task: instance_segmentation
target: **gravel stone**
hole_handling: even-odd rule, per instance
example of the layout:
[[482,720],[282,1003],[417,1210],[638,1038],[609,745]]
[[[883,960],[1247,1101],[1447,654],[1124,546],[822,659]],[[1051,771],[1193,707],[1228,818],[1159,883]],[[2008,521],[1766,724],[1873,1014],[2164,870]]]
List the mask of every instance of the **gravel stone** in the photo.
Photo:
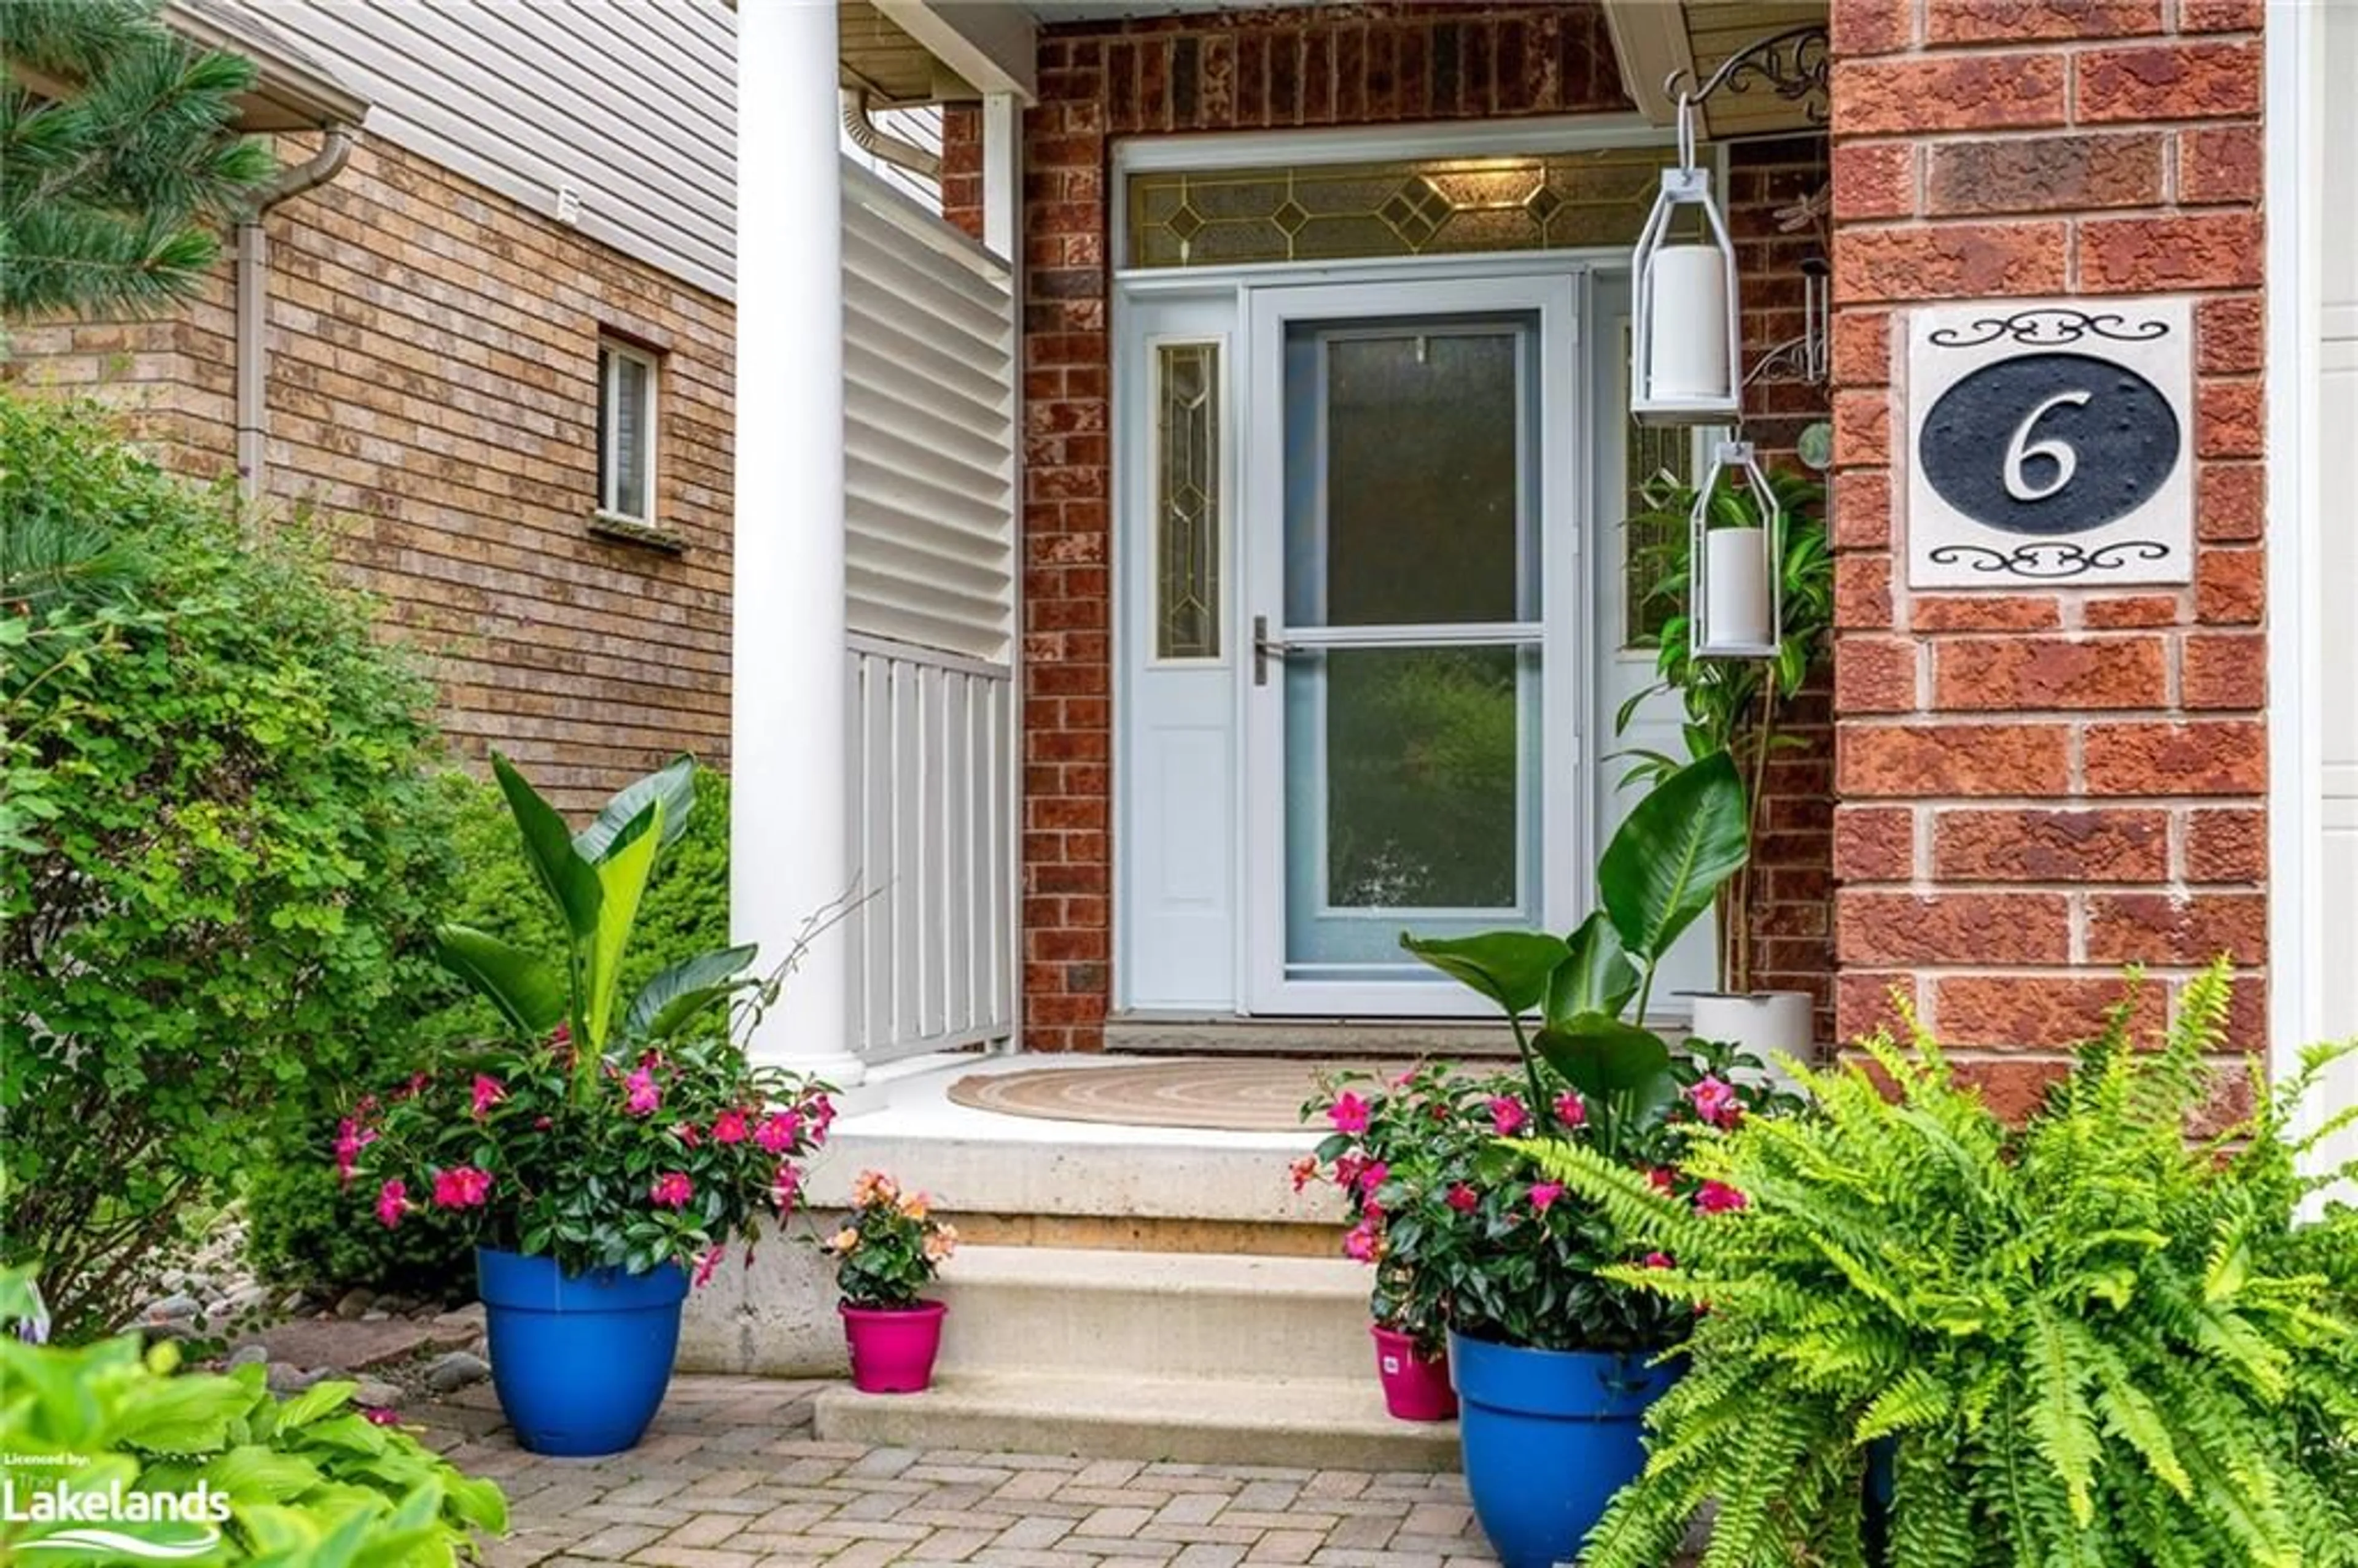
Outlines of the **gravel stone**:
[[338,1318],[347,1320],[361,1320],[373,1303],[374,1296],[373,1292],[364,1287],[355,1287],[346,1292],[336,1301],[333,1311]]
[[226,1366],[232,1369],[253,1364],[268,1364],[269,1354],[266,1346],[259,1342],[250,1342],[238,1346],[228,1357]]
[[322,1379],[328,1374],[326,1369],[307,1370],[286,1362],[273,1362],[268,1364],[265,1384],[272,1392],[284,1396],[299,1392]]
[[438,1357],[429,1365],[427,1373],[427,1383],[437,1393],[448,1393],[481,1380],[490,1375],[490,1366],[481,1357],[466,1351],[451,1351]]
[[378,1408],[391,1408],[399,1406],[405,1398],[404,1391],[396,1385],[374,1378],[364,1378],[359,1381],[351,1398],[356,1405]]
[[155,1302],[146,1309],[146,1315],[152,1320],[175,1321],[194,1318],[201,1312],[201,1304],[198,1299],[187,1293],[174,1293]]

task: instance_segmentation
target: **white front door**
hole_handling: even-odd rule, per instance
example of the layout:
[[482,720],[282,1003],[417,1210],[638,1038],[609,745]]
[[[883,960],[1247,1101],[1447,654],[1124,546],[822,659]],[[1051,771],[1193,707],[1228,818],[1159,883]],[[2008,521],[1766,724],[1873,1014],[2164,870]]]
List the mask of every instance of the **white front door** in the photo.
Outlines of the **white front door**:
[[1482,1011],[1482,1004],[1400,951],[1401,934],[1461,935],[1498,926],[1566,929],[1585,900],[1583,744],[1586,661],[1581,548],[1590,497],[1576,276],[1551,270],[1528,276],[1263,287],[1248,290],[1242,468],[1243,627],[1235,664],[1244,750],[1244,1000],[1255,1013],[1419,1015]]

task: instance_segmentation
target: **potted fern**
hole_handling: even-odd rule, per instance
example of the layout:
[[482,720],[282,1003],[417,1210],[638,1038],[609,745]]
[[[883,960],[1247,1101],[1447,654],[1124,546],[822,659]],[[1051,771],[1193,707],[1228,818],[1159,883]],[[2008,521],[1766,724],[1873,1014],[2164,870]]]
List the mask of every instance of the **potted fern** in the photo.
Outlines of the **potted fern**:
[[[1686,1345],[1687,1376],[1650,1411],[1650,1462],[1588,1537],[1584,1568],[1651,1568],[1669,1558],[1693,1519],[1714,1503],[1711,1568],[1882,1561],[1906,1568],[2070,1563],[2093,1568],[2345,1568],[2358,1562],[2358,1211],[2300,1222],[2331,1177],[2302,1168],[2358,1107],[2300,1136],[2299,1100],[2356,1042],[2313,1051],[2280,1094],[2254,1075],[2258,1105],[2246,1120],[2203,1142],[2183,1133],[2217,1090],[2208,1054],[2222,1042],[2230,984],[2223,965],[2189,984],[2158,1051],[2132,1045],[2125,1003],[2027,1125],[2012,1128],[1986,1108],[1920,1029],[1906,1049],[1883,1037],[1864,1044],[1874,1065],[1804,1076],[1821,1108],[1806,1119],[1748,1121],[1703,1142],[1690,1160],[1695,1172],[1747,1195],[1743,1209],[1710,1224],[1595,1152],[1560,1140],[1523,1145],[1543,1169],[1666,1257],[1670,1267],[1608,1271],[1620,1283],[1691,1308],[1710,1304]],[[1887,1498],[1887,1520],[1866,1501],[1870,1476]],[[1868,1557],[1870,1525],[1887,1529],[1887,1547]]]
[[[1639,640],[1656,648],[1655,683],[1623,704],[1616,719],[1617,733],[1627,733],[1647,702],[1660,693],[1676,695],[1687,757],[1637,747],[1625,753],[1636,761],[1623,782],[1659,785],[1695,759],[1723,753],[1735,762],[1743,787],[1747,844],[1757,845],[1763,834],[1770,762],[1776,753],[1801,743],[1787,728],[1801,689],[1825,652],[1833,617],[1833,562],[1824,518],[1825,486],[1812,476],[1780,469],[1768,478],[1774,499],[1784,519],[1777,653],[1766,660],[1694,656],[1686,606],[1692,579],[1690,518],[1698,498],[1696,486],[1664,470],[1640,487],[1643,507],[1624,524],[1631,531],[1633,567],[1648,583],[1646,598],[1668,610],[1658,629]],[[1719,989],[1693,996],[1693,1033],[1702,1038],[1729,1041],[1755,1053],[1807,1054],[1814,1033],[1811,1000],[1805,991],[1762,989],[1750,918],[1755,889],[1748,859],[1726,881],[1714,905]],[[1711,497],[1708,536],[1757,523],[1757,514],[1733,484],[1723,483]]]

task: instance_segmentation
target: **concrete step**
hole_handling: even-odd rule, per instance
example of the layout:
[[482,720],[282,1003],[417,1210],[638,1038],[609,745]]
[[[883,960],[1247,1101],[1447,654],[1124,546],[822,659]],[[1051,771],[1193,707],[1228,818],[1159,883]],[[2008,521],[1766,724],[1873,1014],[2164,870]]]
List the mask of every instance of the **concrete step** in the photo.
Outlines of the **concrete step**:
[[1217,1378],[1060,1377],[1024,1372],[941,1373],[925,1393],[865,1396],[845,1386],[822,1391],[815,1400],[816,1434],[824,1441],[923,1448],[952,1448],[1178,1463],[1432,1472],[1456,1468],[1459,1459],[1456,1424],[1401,1422],[1387,1415],[1372,1367],[1352,1379],[1245,1379]]
[[947,1372],[1040,1373],[1155,1379],[1372,1379],[1374,1354],[1368,1329],[1371,1270],[1347,1260],[1028,1247],[968,1246],[961,1249],[939,1278],[938,1294],[952,1306],[946,1321],[940,1367]]

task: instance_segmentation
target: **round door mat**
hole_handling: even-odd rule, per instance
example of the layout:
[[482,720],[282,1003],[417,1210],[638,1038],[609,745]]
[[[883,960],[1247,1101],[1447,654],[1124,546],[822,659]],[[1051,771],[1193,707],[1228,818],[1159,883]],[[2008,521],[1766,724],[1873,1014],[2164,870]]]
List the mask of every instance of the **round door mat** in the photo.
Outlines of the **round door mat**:
[[1254,1060],[1185,1060],[1039,1069],[966,1076],[952,1083],[947,1095],[954,1103],[978,1109],[1035,1119],[1225,1130],[1282,1132],[1302,1130],[1301,1107],[1319,1092],[1319,1074],[1345,1070],[1336,1063]]

